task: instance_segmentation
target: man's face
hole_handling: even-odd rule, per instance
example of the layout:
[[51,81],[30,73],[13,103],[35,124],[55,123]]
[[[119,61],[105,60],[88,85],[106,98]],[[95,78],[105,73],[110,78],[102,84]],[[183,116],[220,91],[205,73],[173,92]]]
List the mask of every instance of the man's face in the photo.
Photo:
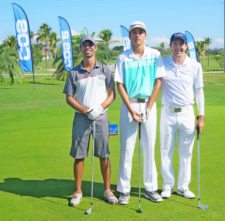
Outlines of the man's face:
[[185,44],[183,40],[179,39],[176,40],[171,42],[173,43],[170,44],[171,51],[173,56],[176,57],[180,57],[184,55],[187,49],[187,45],[186,42]]
[[145,43],[146,37],[146,33],[143,29],[137,28],[133,30],[130,33],[129,37],[133,46],[136,47],[134,46],[144,45]]
[[90,41],[85,41],[80,47],[80,51],[84,56],[88,58],[93,56],[97,50],[97,46]]

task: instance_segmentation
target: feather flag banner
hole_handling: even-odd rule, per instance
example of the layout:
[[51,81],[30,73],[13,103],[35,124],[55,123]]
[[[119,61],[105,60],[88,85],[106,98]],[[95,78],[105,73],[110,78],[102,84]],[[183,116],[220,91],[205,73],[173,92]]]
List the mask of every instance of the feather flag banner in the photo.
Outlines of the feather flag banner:
[[124,51],[131,48],[131,45],[129,37],[129,32],[127,28],[125,26],[121,25],[120,24],[120,28],[122,37],[122,41],[124,49]]
[[198,57],[196,48],[195,43],[193,36],[189,31],[185,31],[185,34],[187,41],[189,53],[191,58],[197,61],[198,61]]
[[15,25],[17,42],[17,46],[19,57],[19,62],[21,70],[27,72],[33,72],[32,50],[31,46],[30,33],[30,32],[28,19],[25,12],[22,7],[17,4],[13,3],[12,4],[12,5],[14,13]]
[[73,56],[72,43],[72,39],[70,27],[67,21],[62,17],[58,16],[60,28],[60,34],[62,42],[62,57],[64,65],[64,69],[68,71],[70,71],[73,67]]

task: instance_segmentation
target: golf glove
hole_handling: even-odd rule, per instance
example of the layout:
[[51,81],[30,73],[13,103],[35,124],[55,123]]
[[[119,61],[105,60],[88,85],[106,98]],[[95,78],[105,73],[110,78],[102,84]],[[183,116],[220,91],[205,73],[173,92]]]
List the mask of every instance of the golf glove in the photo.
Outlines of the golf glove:
[[148,120],[150,116],[151,109],[147,108],[146,109],[145,113],[146,119],[147,120]]
[[103,111],[104,110],[101,105],[96,106],[98,107],[90,108],[89,111],[88,118],[91,120],[95,120]]

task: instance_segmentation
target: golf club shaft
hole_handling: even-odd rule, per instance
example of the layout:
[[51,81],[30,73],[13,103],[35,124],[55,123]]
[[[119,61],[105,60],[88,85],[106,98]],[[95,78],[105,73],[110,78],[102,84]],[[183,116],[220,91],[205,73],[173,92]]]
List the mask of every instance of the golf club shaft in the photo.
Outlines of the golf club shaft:
[[141,135],[141,123],[138,123],[139,131],[138,130],[139,136],[139,140],[138,155],[138,180],[139,196],[139,209],[141,205],[141,165],[140,167],[141,162],[140,147],[141,149],[140,145]]
[[197,130],[197,135],[198,149],[198,202],[200,206],[200,143],[199,130]]
[[92,125],[93,129],[93,133],[92,135],[93,139],[92,150],[92,172],[91,187],[91,207],[93,203],[92,204],[93,200],[93,192],[94,176],[94,158],[95,142],[95,132],[96,134],[95,127],[95,121],[93,121]]

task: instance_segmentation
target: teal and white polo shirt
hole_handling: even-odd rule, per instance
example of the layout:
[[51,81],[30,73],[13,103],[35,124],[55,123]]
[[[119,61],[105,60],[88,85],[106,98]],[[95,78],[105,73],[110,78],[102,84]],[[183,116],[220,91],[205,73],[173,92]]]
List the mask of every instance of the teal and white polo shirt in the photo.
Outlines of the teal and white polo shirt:
[[141,58],[136,58],[133,52],[132,48],[121,53],[116,63],[115,76],[115,81],[124,84],[126,90],[129,98],[148,98],[151,96],[156,78],[160,78],[166,76],[165,71],[160,53],[158,50],[145,46],[144,52]]

